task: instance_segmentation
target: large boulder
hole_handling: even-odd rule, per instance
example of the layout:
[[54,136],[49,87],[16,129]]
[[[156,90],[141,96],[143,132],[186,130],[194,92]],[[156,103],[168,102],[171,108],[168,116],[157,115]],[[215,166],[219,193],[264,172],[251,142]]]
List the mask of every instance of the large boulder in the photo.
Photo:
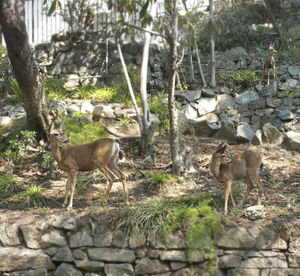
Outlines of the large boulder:
[[224,139],[229,142],[232,143],[236,142],[236,134],[237,132],[235,124],[232,119],[228,118],[224,118],[223,120],[222,118],[220,130],[218,132],[216,136],[221,139]]
[[250,142],[255,134],[254,130],[251,127],[248,123],[240,123],[237,127],[237,141],[240,142]]
[[274,126],[270,123],[267,123],[263,126],[262,131],[262,138],[264,143],[266,143],[273,144],[278,146],[282,143],[284,139],[284,135]]
[[286,144],[288,148],[288,149],[293,150],[300,152],[300,132],[288,131],[285,138]]

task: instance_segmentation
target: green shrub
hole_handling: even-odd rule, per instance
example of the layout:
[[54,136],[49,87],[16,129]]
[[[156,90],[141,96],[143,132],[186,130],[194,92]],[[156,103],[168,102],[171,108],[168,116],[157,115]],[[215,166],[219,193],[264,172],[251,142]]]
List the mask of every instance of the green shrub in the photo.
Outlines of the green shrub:
[[76,118],[67,118],[64,122],[62,127],[64,131],[70,140],[71,144],[77,145],[91,142],[99,138],[104,137],[108,137],[108,132],[105,127],[104,127],[98,122],[94,122],[87,124],[80,120],[81,117],[82,119],[82,115],[80,115]]
[[9,197],[16,189],[16,183],[12,176],[7,174],[5,175],[0,175],[0,197],[1,199]]
[[246,70],[236,70],[231,73],[233,74],[222,73],[217,76],[219,86],[220,85],[224,85],[230,88],[233,94],[240,92],[245,89],[252,88],[259,81],[259,77],[254,72],[249,69],[244,69]]
[[149,109],[151,113],[155,114],[159,117],[160,121],[160,125],[158,126],[158,130],[160,133],[164,131],[168,131],[170,123],[169,120],[169,113],[167,103],[164,103],[163,99],[166,99],[166,94],[165,96],[164,92],[161,92],[156,96],[151,97],[150,101],[149,102]]
[[43,86],[46,93],[48,97],[49,101],[58,100],[63,100],[69,97],[70,97],[70,93],[68,93],[64,87],[64,81],[60,79],[51,78],[47,78],[43,80]]
[[22,92],[17,81],[15,80],[17,79],[11,78],[10,81],[10,91],[12,91],[14,96],[14,99],[17,104],[23,105],[24,103],[23,99]]

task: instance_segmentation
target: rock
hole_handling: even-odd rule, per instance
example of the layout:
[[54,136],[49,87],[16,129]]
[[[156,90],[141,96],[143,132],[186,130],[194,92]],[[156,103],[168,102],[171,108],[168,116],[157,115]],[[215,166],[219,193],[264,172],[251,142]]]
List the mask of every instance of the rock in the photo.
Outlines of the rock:
[[241,226],[231,228],[222,233],[217,240],[217,244],[219,247],[226,248],[246,249],[250,249],[254,248],[256,241],[248,232],[245,227]]
[[74,217],[72,217],[58,216],[57,218],[56,216],[53,222],[53,225],[55,228],[69,230],[75,230],[76,226],[76,221]]
[[220,111],[226,110],[230,108],[237,108],[237,105],[234,100],[230,95],[222,94],[224,95],[218,95],[217,98],[217,102],[216,111],[218,112],[222,112]]
[[298,8],[299,10],[300,6],[300,0],[293,0],[291,4],[293,6],[291,7]]
[[260,269],[252,269],[238,268],[234,268],[236,269],[232,269],[228,270],[228,271],[227,275],[230,276],[260,276]]
[[226,58],[236,62],[237,61],[241,58],[245,58],[247,55],[247,53],[244,48],[239,46],[239,47],[232,48],[228,50],[226,50],[224,54]]
[[225,94],[229,95],[231,93],[230,89],[226,86],[224,87],[222,87],[221,90],[222,93]]
[[95,234],[93,238],[94,240],[94,246],[97,247],[107,247],[111,246],[112,242],[112,237],[113,237],[112,233],[109,228],[105,225],[104,224],[99,226],[99,229],[97,229],[97,233]]
[[278,146],[279,145],[283,142],[284,137],[282,133],[275,127],[270,123],[266,123],[263,127],[262,130],[262,134],[263,142],[273,144]]
[[67,243],[64,237],[59,230],[52,230],[51,232],[43,234],[41,238],[41,244],[42,248],[48,248],[52,246],[57,246],[62,247],[67,245]]
[[202,96],[205,97],[214,97],[215,95],[214,91],[208,88],[203,88],[202,91]]
[[288,71],[292,76],[294,79],[300,78],[300,66],[288,66]]
[[70,264],[69,264],[64,263],[60,264],[58,268],[55,270],[54,275],[55,276],[81,276],[83,275],[81,271],[77,270],[75,266]]
[[18,237],[18,228],[19,226],[17,224],[7,225],[4,223],[0,225],[0,240],[4,246],[13,246],[20,245],[20,241]]
[[3,126],[10,124],[12,121],[10,117],[8,116],[0,116],[0,127]]
[[193,120],[189,120],[188,122],[193,128],[196,135],[202,137],[210,137],[214,135],[220,128],[220,126],[215,123],[211,122],[208,120],[204,120],[200,118]]
[[87,256],[85,252],[79,249],[76,249],[73,251],[73,255],[74,259],[78,260],[82,260],[87,259]]
[[270,84],[266,86],[260,91],[260,95],[263,97],[276,96],[274,95],[278,92],[277,89],[277,83],[275,82],[271,82]]
[[239,123],[237,127],[237,133],[236,138],[238,142],[250,142],[255,134],[255,133],[251,127],[248,123]]
[[48,276],[48,274],[47,269],[43,268],[38,268],[40,269],[33,270],[21,271],[15,272],[9,275],[14,276]]
[[286,91],[288,90],[292,90],[298,87],[299,83],[299,81],[295,79],[289,79],[285,82],[280,84],[279,89],[280,90]]
[[96,105],[94,109],[94,115],[96,115],[100,117],[101,118],[108,118],[115,119],[116,117],[113,106],[109,105]]
[[285,268],[287,267],[287,263],[286,260],[282,260],[278,258],[274,257],[266,258],[259,257],[261,258],[249,258],[243,261],[242,262],[240,267],[243,268],[276,268]]
[[126,231],[120,230],[120,229],[113,232],[112,243],[113,247],[124,248],[128,246],[128,237]]
[[103,271],[104,265],[104,263],[102,262],[97,261],[83,260],[76,260],[75,263],[76,267],[81,270],[88,272],[98,272]]
[[80,111],[80,107],[78,105],[74,104],[68,104],[66,108],[68,113],[72,115],[73,113],[78,112]]
[[72,248],[76,248],[86,246],[93,246],[93,241],[90,235],[84,230],[83,231],[75,233],[71,235],[70,235],[69,239],[70,247]]
[[246,91],[240,94],[235,97],[235,102],[239,104],[248,104],[255,101],[259,100],[259,97],[257,93],[253,91]]
[[247,208],[244,213],[247,218],[251,220],[255,220],[262,219],[264,216],[264,206],[262,205],[256,205]]
[[126,264],[126,263],[124,264],[106,264],[104,269],[105,273],[106,276],[117,276],[115,275],[122,276],[135,276],[133,268],[131,264]]
[[61,248],[60,249],[59,247],[57,252],[52,259],[53,261],[64,262],[73,262],[73,257],[70,248],[67,246]]
[[20,228],[22,232],[25,242],[28,248],[35,249],[41,248],[40,247],[39,241],[40,239],[40,233],[36,228],[34,225],[21,225]]
[[41,250],[34,250],[18,248],[9,247],[5,248],[0,248],[0,272],[17,271],[31,269],[45,268],[51,270],[55,268],[48,255],[47,255]]
[[208,113],[214,112],[216,109],[216,105],[217,103],[215,99],[213,98],[201,98],[201,99],[197,101],[197,107],[198,115],[200,116],[204,115]]
[[192,90],[191,92],[186,95],[186,100],[189,102],[195,102],[201,98],[201,90]]
[[55,100],[50,103],[50,109],[56,110],[56,111],[65,115],[67,115],[66,107],[66,103],[63,101]]
[[290,131],[289,130],[286,134],[285,138],[286,142],[285,144],[287,145],[288,149],[293,150],[300,152],[300,132]]
[[87,250],[89,258],[93,260],[111,262],[123,262],[134,263],[135,261],[135,255],[133,250],[124,249],[108,248],[90,248]]
[[187,258],[186,253],[185,251],[177,250],[169,250],[161,252],[160,256],[161,260],[166,261],[186,262],[187,262]]
[[277,111],[277,116],[281,119],[279,120],[285,121],[294,119],[294,114],[289,110],[285,109],[281,109]]
[[253,137],[252,136],[251,144],[255,146],[263,144],[262,143],[262,132],[259,128],[255,133]]
[[169,271],[170,270],[168,266],[169,265],[164,264],[160,261],[155,259],[145,258],[142,259],[137,261],[137,263],[135,267],[135,275],[155,274],[164,273]]
[[131,233],[129,240],[129,248],[134,249],[140,248],[141,247],[145,245],[146,245],[146,238],[144,234],[143,233],[135,232],[135,231]]
[[174,93],[175,99],[180,102],[184,102],[186,99],[186,92],[181,90],[175,90]]
[[220,129],[216,135],[219,138],[224,139],[229,142],[235,142],[236,140],[236,128],[234,123],[231,118],[226,118],[221,121],[221,125]]
[[93,113],[94,109],[93,103],[92,105],[90,102],[83,102],[81,106],[81,112],[84,114],[89,113]]
[[192,106],[192,105],[188,104],[184,106],[182,112],[184,116],[188,119],[192,119],[193,120],[197,118],[198,116],[197,110]]
[[233,255],[224,255],[219,258],[219,268],[225,269],[239,267],[241,263],[241,256]]

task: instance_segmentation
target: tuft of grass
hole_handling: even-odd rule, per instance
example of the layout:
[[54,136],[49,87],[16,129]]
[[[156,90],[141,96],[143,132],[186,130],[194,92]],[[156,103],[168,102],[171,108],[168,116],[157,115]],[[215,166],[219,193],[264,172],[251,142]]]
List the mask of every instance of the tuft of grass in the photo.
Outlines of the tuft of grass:
[[38,185],[32,185],[30,186],[29,186],[23,191],[14,196],[15,197],[12,198],[18,202],[22,203],[25,205],[36,207],[46,206],[47,205],[46,201],[46,197],[44,194],[44,190]]
[[169,184],[167,183],[172,183],[178,180],[178,176],[177,176],[162,172],[156,172],[152,171],[154,172],[149,172],[147,180],[148,187],[148,191],[149,190],[154,187],[154,188],[158,188],[162,185]]

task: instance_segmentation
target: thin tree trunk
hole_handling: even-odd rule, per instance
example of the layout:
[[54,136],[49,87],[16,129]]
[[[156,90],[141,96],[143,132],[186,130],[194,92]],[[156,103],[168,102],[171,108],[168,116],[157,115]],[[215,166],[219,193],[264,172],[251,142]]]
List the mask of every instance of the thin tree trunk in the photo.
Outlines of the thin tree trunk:
[[8,55],[12,65],[14,74],[17,81],[22,92],[27,119],[27,128],[37,132],[37,139],[47,139],[47,129],[50,122],[49,110],[47,100],[38,71],[38,69],[34,62],[29,44],[28,37],[24,21],[21,16],[24,14],[24,0],[2,0],[0,3],[0,23],[7,47]]
[[197,44],[196,39],[194,42],[194,46],[196,53],[197,60],[200,73],[203,84],[203,87],[207,87],[206,81],[204,76],[202,66],[200,57]]
[[172,0],[171,15],[172,16],[171,23],[171,32],[168,38],[170,49],[170,69],[169,76],[168,99],[168,106],[170,117],[170,133],[169,137],[170,143],[170,148],[172,163],[172,169],[174,174],[180,174],[182,167],[182,159],[179,153],[179,143],[178,120],[178,113],[175,104],[175,98],[174,94],[175,88],[175,82],[176,76],[175,78],[177,67],[177,49],[178,27],[178,11],[177,0]]
[[130,94],[137,116],[138,123],[141,134],[143,130],[143,124],[141,118],[140,112],[136,101],[133,89],[131,83],[128,73],[127,69],[123,56],[121,48],[120,43],[117,43],[118,50],[121,62],[124,72]]
[[[152,22],[146,26],[146,32],[144,33],[145,37],[144,44],[143,55],[141,69],[141,83],[140,85],[143,114],[143,128],[141,134],[141,155],[146,156],[154,152],[154,139],[155,125],[151,122],[150,113],[147,97],[147,76],[149,56],[149,52],[151,40],[151,33],[148,31],[152,31],[153,24]],[[152,3],[150,14],[154,14],[156,7],[156,3]]]
[[215,50],[214,31],[214,2],[213,0],[209,0],[210,16],[210,18],[212,26],[212,30],[210,38],[210,43],[211,61],[211,85],[212,87],[216,87],[216,70],[215,66],[216,62],[215,57]]

